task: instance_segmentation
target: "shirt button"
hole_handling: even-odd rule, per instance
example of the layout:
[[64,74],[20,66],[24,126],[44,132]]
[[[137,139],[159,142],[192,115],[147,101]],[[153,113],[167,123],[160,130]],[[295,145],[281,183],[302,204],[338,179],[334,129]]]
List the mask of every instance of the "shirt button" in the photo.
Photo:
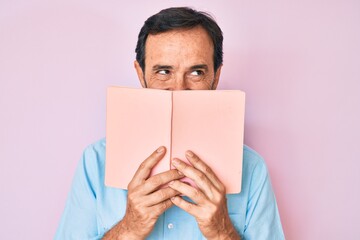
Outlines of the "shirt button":
[[171,223],[170,222],[167,226],[169,230],[170,229],[174,228],[174,225]]

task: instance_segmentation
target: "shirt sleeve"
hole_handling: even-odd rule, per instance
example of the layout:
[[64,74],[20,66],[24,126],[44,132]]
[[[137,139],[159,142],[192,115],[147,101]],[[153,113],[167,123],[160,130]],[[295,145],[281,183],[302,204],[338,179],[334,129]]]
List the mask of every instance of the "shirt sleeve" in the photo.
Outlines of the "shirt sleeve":
[[244,233],[243,238],[246,240],[258,239],[269,240],[280,240],[285,239],[284,236],[276,202],[275,195],[274,195],[269,176],[268,171],[262,158],[257,163],[253,171],[251,179],[250,188],[247,206],[246,212],[247,211],[245,222]]
[[57,240],[77,240],[81,239],[86,240],[90,240],[101,239],[102,237],[98,232],[96,204],[96,190],[99,177],[97,171],[97,157],[96,153],[92,147],[88,147],[84,152],[82,157],[78,165],[72,184],[70,192],[67,199],[65,208],[54,239]]

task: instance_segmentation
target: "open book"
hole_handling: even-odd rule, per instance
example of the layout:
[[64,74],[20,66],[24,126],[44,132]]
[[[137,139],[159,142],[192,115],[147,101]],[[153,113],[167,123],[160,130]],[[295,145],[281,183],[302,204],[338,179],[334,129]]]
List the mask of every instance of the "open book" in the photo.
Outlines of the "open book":
[[[106,154],[105,177],[105,184],[108,186],[126,189],[138,167],[150,154],[160,146],[165,146],[167,150],[163,159],[156,165],[151,174],[153,175],[173,168],[170,160],[176,157],[188,163],[185,156],[186,150],[191,150],[201,158],[215,173],[225,186],[228,193],[239,193],[241,189],[244,121],[245,93],[238,90],[208,90],[174,91],[151,89],[135,89],[119,87],[109,87],[107,94]],[[182,179],[195,187],[191,179]]]

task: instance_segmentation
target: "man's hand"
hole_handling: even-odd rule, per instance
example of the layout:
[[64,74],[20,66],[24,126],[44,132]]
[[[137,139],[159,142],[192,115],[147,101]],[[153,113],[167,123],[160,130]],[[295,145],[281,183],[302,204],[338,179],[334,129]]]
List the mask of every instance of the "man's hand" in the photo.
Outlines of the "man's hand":
[[232,224],[228,214],[226,199],[226,191],[224,186],[211,169],[200,158],[190,151],[186,151],[186,157],[192,166],[189,165],[178,159],[174,159],[172,162],[173,166],[180,171],[187,177],[191,179],[195,182],[199,189],[197,189],[187,184],[177,180],[172,181],[169,185],[170,187],[188,197],[196,203],[191,203],[178,196],[174,196],[171,200],[174,204],[195,217],[199,227],[204,236],[208,239],[240,239]]
[[164,156],[166,151],[165,147],[160,147],[141,164],[128,186],[128,199],[126,212],[124,218],[112,229],[107,233],[103,239],[143,239],[152,231],[159,216],[165,211],[173,205],[170,199],[171,198],[179,194],[179,192],[169,187],[161,188],[164,184],[170,183],[168,182],[185,177],[182,173],[175,169],[171,170],[149,177],[152,169]]

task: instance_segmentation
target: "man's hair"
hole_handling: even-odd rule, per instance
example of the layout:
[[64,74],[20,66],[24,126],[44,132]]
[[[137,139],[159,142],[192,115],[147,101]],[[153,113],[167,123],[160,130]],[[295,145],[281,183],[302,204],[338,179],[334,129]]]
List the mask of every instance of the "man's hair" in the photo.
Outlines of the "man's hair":
[[190,29],[199,26],[204,28],[212,40],[214,48],[213,58],[214,60],[214,71],[216,71],[223,62],[223,36],[220,28],[212,17],[207,13],[199,11],[186,7],[176,7],[162,10],[158,13],[148,18],[145,22],[139,33],[138,38],[137,45],[135,50],[136,54],[136,59],[144,73],[145,71],[145,44],[149,34],[154,35],[176,29]]

